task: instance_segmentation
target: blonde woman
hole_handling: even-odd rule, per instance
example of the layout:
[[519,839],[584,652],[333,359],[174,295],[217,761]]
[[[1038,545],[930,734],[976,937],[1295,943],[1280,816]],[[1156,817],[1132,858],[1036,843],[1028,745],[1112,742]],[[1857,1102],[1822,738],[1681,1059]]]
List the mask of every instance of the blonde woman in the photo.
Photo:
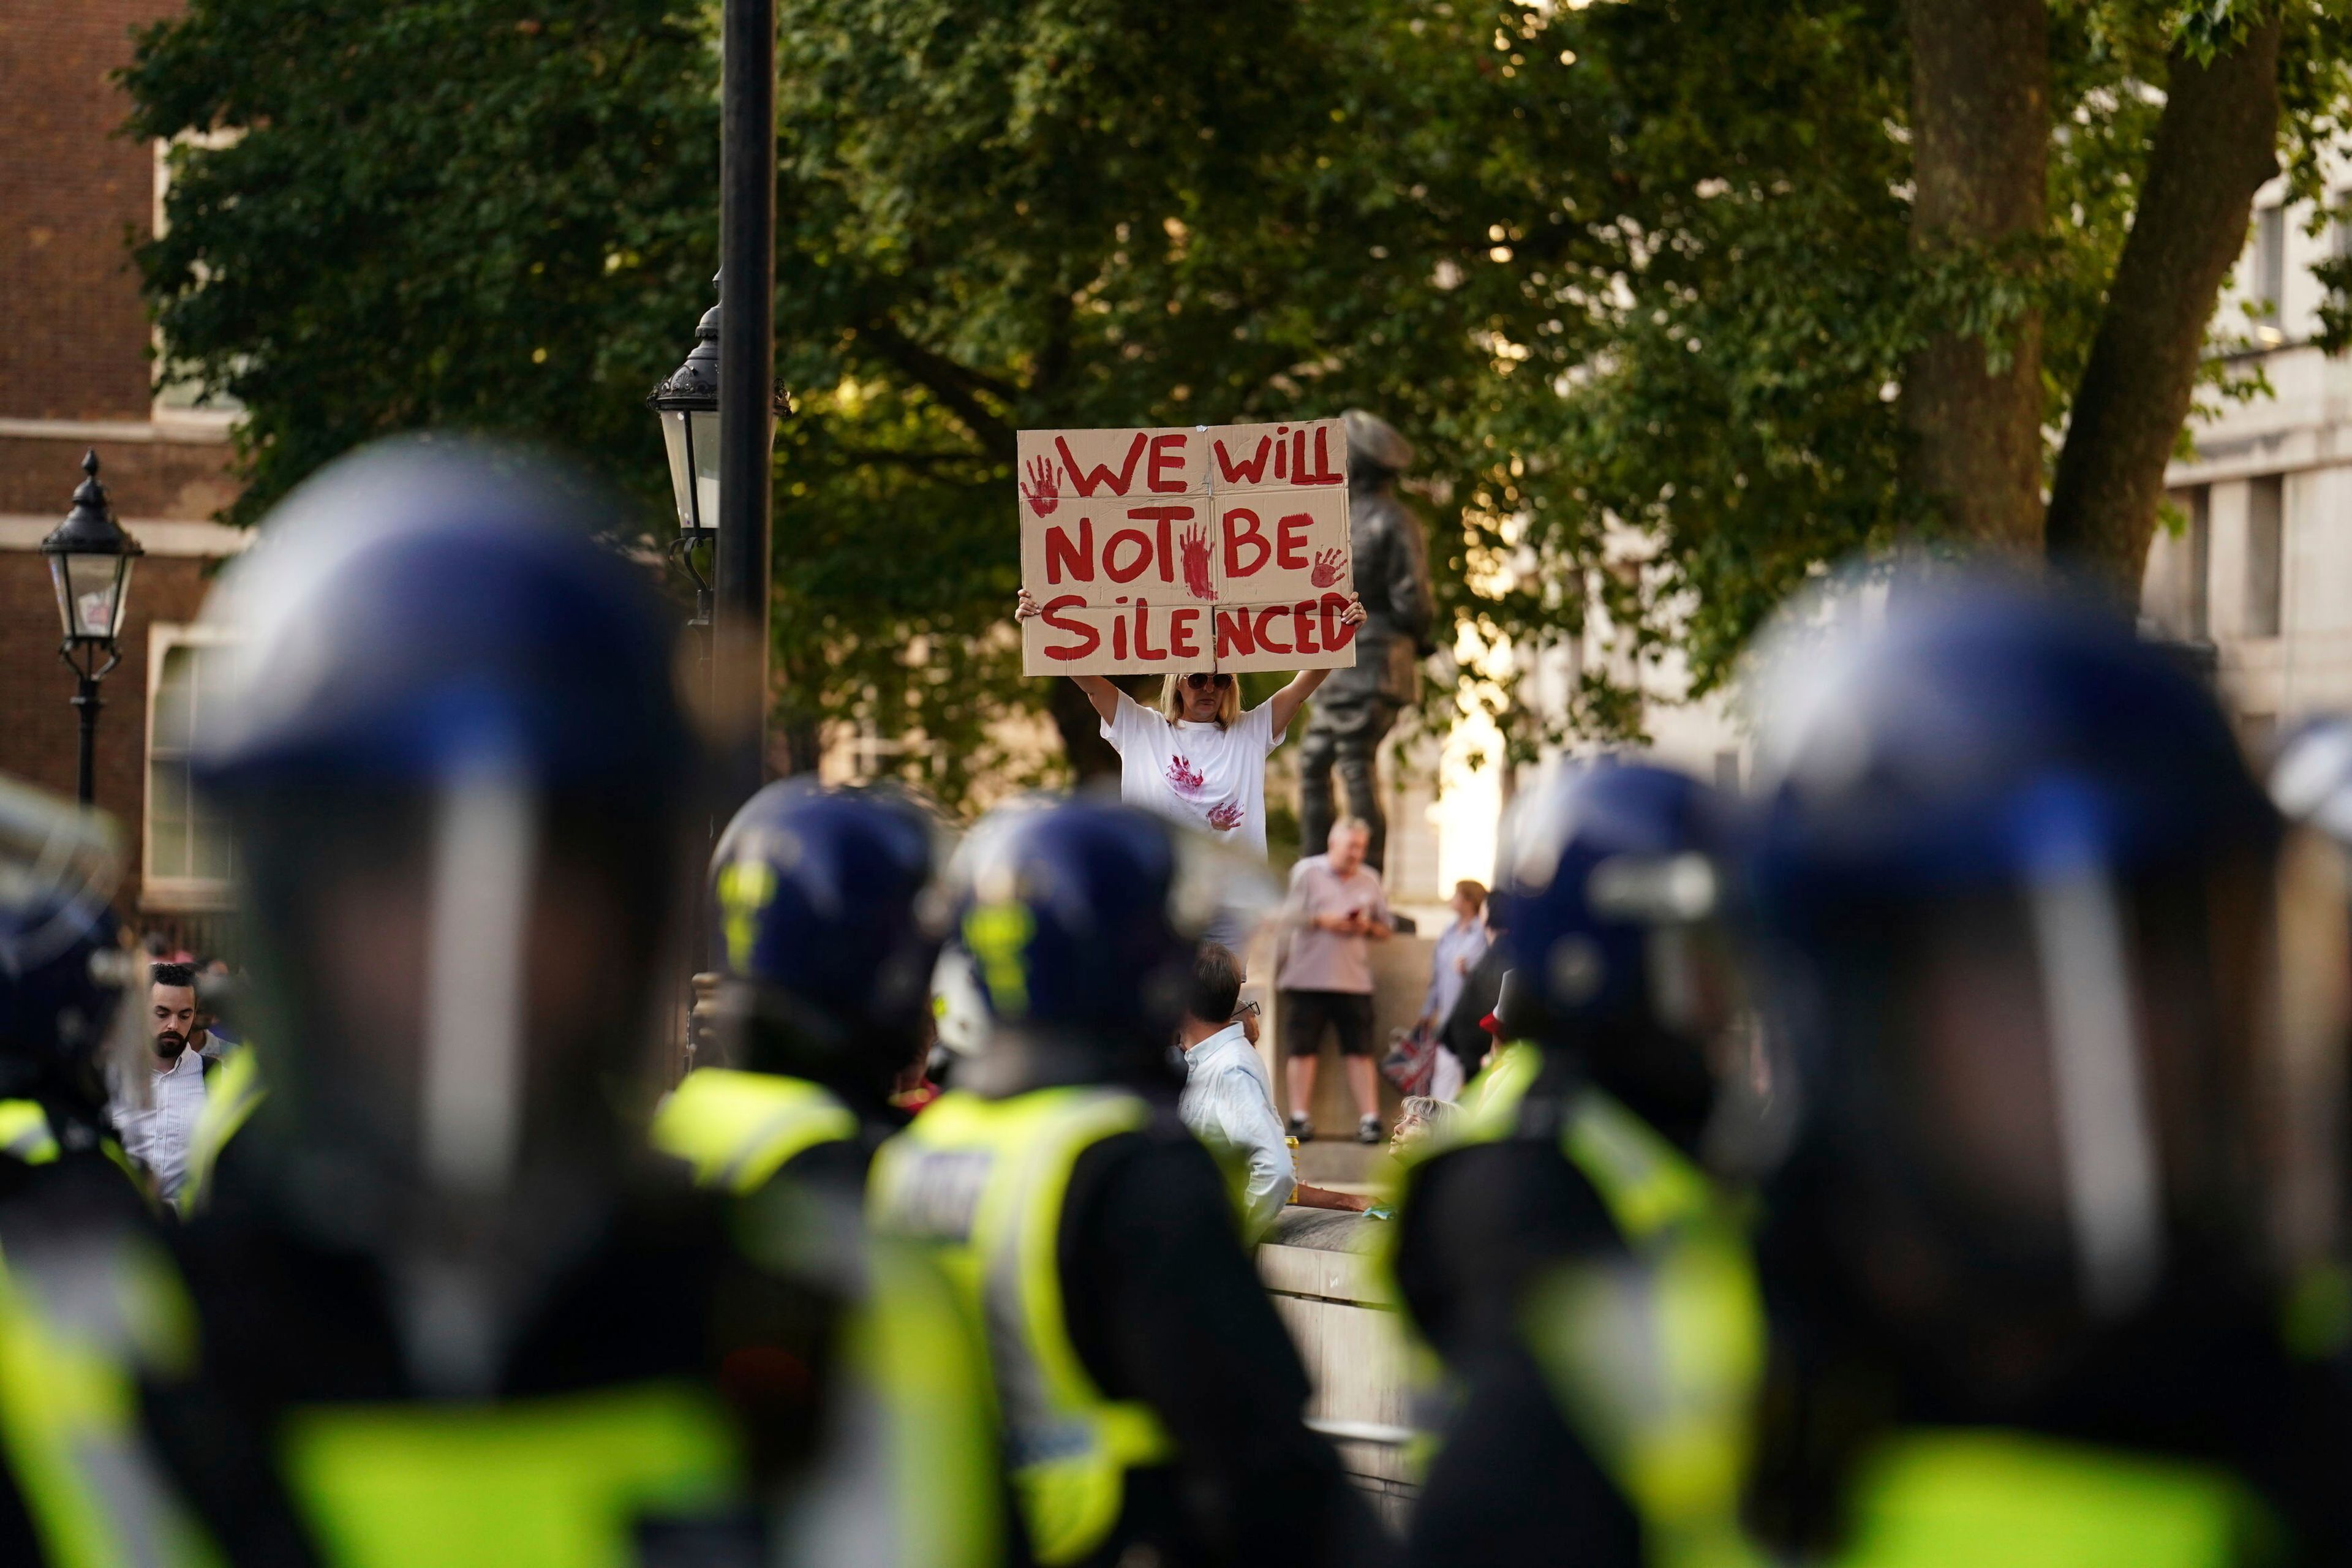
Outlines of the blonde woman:
[[[1229,672],[1193,671],[1166,675],[1158,708],[1145,708],[1101,675],[1071,675],[1101,718],[1101,734],[1121,756],[1121,799],[1197,828],[1263,859],[1266,854],[1265,781],[1265,759],[1280,742],[1301,705],[1325,680],[1327,669],[1302,670],[1265,702],[1244,711],[1235,678]],[[1024,589],[1019,595],[1015,620],[1026,620],[1040,613],[1036,602]],[[1353,599],[1339,619],[1351,626],[1365,620],[1365,609]]]

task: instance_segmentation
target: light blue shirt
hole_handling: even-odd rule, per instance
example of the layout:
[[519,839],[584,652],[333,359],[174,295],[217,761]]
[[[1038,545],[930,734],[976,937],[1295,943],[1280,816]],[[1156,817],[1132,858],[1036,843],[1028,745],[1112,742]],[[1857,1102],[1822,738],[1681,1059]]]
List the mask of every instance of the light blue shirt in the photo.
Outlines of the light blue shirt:
[[1193,1047],[1186,1055],[1187,1083],[1179,1102],[1180,1118],[1212,1150],[1246,1163],[1247,1174],[1243,1201],[1244,1237],[1254,1243],[1269,1228],[1289,1197],[1294,1183],[1291,1156],[1263,1063],[1240,1024],[1233,1024]]
[[1475,967],[1486,953],[1489,942],[1482,921],[1455,922],[1436,938],[1431,982],[1421,1012],[1433,1020],[1433,1028],[1442,1030],[1461,994],[1468,969]]

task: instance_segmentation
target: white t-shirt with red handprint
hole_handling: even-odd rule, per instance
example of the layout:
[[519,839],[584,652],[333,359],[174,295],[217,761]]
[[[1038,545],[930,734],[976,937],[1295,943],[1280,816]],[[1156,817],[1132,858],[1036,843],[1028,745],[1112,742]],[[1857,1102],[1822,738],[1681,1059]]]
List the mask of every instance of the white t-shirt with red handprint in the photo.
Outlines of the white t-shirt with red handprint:
[[1283,740],[1273,729],[1270,703],[1245,710],[1229,729],[1212,722],[1172,721],[1121,692],[1115,720],[1101,726],[1102,736],[1121,754],[1121,800],[1171,818],[1262,859],[1266,856],[1265,791],[1265,758]]

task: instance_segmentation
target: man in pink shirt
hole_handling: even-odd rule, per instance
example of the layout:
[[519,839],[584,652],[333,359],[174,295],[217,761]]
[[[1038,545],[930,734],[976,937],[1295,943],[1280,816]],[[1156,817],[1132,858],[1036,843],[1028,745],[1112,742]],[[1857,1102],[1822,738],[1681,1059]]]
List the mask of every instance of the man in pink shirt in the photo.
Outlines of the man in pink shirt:
[[1359,818],[1342,817],[1330,828],[1327,854],[1304,858],[1293,868],[1286,919],[1291,930],[1288,950],[1277,974],[1282,1044],[1286,1058],[1290,1133],[1303,1140],[1312,1138],[1311,1108],[1319,1050],[1327,1029],[1337,1035],[1352,1100],[1359,1114],[1358,1141],[1372,1144],[1381,1141],[1372,1049],[1373,1016],[1370,943],[1389,938],[1392,928],[1380,876],[1364,864],[1370,836],[1369,826]]

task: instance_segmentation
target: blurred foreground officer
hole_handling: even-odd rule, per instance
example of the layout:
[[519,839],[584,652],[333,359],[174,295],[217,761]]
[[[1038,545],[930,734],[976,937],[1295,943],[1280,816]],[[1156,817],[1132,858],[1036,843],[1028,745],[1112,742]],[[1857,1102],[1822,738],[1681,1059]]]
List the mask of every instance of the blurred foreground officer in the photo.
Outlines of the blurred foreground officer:
[[1175,830],[1152,815],[1108,804],[1074,802],[1003,809],[976,827],[957,858],[962,934],[994,1026],[980,1056],[958,1068],[956,1086],[881,1150],[874,1169],[873,1208],[878,1228],[930,1244],[988,1330],[1009,1464],[1036,1557],[1045,1563],[1376,1563],[1385,1556],[1366,1507],[1346,1484],[1333,1452],[1302,1425],[1307,1379],[1242,1246],[1219,1168],[1177,1118],[1170,1047],[1192,967],[1171,908],[1199,889],[1180,879]]
[[1897,583],[1882,630],[1820,634],[1767,685],[1761,761],[1769,794],[1755,871],[1777,1008],[1794,1050],[1802,1122],[1770,1192],[1762,1256],[1774,1332],[1754,1518],[1771,1545],[1813,1562],[2223,1565],[2352,1561],[2352,1408],[2326,1373],[2282,1347],[2284,1287],[2299,1262],[2282,1247],[2277,1194],[2300,1182],[2274,1115],[2315,1057],[2283,1049],[2271,1022],[2276,821],[2211,698],[2124,625],[2017,584]]
[[87,1568],[190,1562],[194,1534],[144,1453],[137,1425],[134,1364],[187,1356],[185,1301],[174,1292],[162,1242],[107,1124],[108,1067],[144,1077],[144,1040],[123,1003],[131,966],[108,908],[117,859],[110,826],[96,815],[0,778],[0,1563]]
[[1406,1311],[1444,1363],[1453,1398],[1413,1524],[1408,1561],[1430,1564],[1736,1564],[1743,1560],[1737,1517],[1762,1345],[1760,1304],[1744,1242],[1696,1153],[1716,1100],[1711,1059],[1732,1020],[1730,962],[1713,934],[1718,809],[1706,788],[1680,774],[1644,765],[1603,763],[1564,770],[1512,815],[1495,890],[1530,1038],[1506,1045],[1464,1099],[1465,1116],[1407,1169],[1392,1266]]
[[636,574],[590,537],[612,520],[565,476],[485,447],[417,440],[378,447],[331,466],[287,500],[206,607],[237,648],[234,680],[196,733],[197,780],[236,831],[254,961],[255,1055],[269,1092],[218,1160],[209,1206],[181,1233],[201,1359],[150,1375],[145,1418],[166,1467],[236,1563],[552,1564],[760,1562],[773,1536],[772,1502],[803,1467],[823,1389],[826,1300],[769,1259],[738,1249],[722,1204],[636,1157],[624,1107],[644,1100],[678,855],[679,784],[692,746],[673,700],[667,635]]
[[[908,799],[875,790],[827,790],[781,781],[754,795],[726,828],[710,863],[711,923],[724,951],[713,1034],[726,1066],[697,1067],[664,1102],[651,1128],[654,1146],[690,1163],[700,1184],[740,1195],[762,1194],[754,1218],[793,1226],[801,1253],[845,1302],[833,1416],[818,1473],[807,1482],[794,1539],[826,1567],[982,1568],[1019,1555],[1004,1489],[985,1353],[974,1323],[933,1261],[912,1243],[865,1236],[865,1189],[873,1152],[908,1118],[888,1103],[895,1077],[926,1047],[939,940],[926,907],[935,873],[932,822]],[[890,1478],[883,1495],[864,1483],[875,1473]]]

